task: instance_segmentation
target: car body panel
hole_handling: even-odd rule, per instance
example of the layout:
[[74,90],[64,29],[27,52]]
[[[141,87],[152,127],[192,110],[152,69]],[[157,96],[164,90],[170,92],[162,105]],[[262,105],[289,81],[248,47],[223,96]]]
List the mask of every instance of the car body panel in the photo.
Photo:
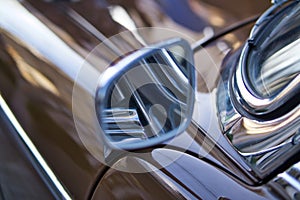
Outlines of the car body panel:
[[1,162],[0,185],[0,199],[14,199],[18,198],[22,196],[26,199],[35,199],[39,198],[48,199],[53,199],[59,197],[55,192],[51,189],[52,187],[47,178],[43,179],[43,173],[26,147],[23,143],[14,129],[12,125],[2,109],[0,111],[0,146],[1,150],[0,157]]
[[[226,175],[215,167],[204,161],[184,153],[179,152],[175,150],[155,148],[151,153],[152,157],[146,161],[142,159],[134,157],[126,157],[118,161],[115,165],[121,165],[130,168],[147,168],[152,170],[148,173],[127,173],[120,171],[110,169],[101,180],[92,199],[99,199],[103,197],[106,199],[119,199],[125,197],[129,199],[151,199],[155,198],[172,199],[234,199],[237,197],[242,197],[245,199],[276,199],[278,197],[270,192],[269,186],[253,187],[247,185],[232,177]],[[159,166],[164,164],[169,159],[174,162],[161,170]]]
[[[131,180],[138,178],[140,182],[145,178],[154,176],[150,174],[138,175],[123,174],[122,172],[110,171],[100,180],[107,170],[107,167],[94,157],[86,147],[76,129],[72,109],[72,96],[74,81],[84,59],[95,46],[102,42],[102,40],[127,29],[112,19],[109,6],[122,6],[128,11],[137,27],[150,26],[176,29],[181,34],[187,34],[194,40],[200,39],[205,36],[201,30],[205,27],[195,23],[185,24],[190,18],[202,20],[205,26],[210,25],[214,27],[216,31],[223,29],[233,22],[260,13],[269,5],[269,1],[255,1],[249,9],[245,6],[243,11],[226,9],[207,2],[202,5],[202,1],[188,1],[183,5],[187,6],[191,2],[194,10],[201,14],[186,15],[185,21],[180,20],[180,14],[170,13],[170,1],[153,2],[149,1],[109,1],[109,5],[102,4],[101,1],[92,0],[79,2],[57,2],[49,3],[31,0],[11,3],[11,8],[18,7],[20,20],[13,23],[5,24],[5,18],[1,20],[0,58],[1,62],[0,75],[0,88],[1,94],[6,101],[21,125],[38,149],[41,154],[72,197],[79,199],[87,199],[94,193],[94,189],[107,182],[110,176],[116,174],[117,185],[127,185],[123,181],[127,176]],[[204,136],[207,132],[215,131],[221,134],[217,118],[212,119],[213,124],[209,124],[201,114],[207,112],[212,116],[216,113],[212,105],[205,106],[201,101],[202,98],[207,100],[215,98],[215,90],[218,82],[220,66],[228,51],[238,49],[248,37],[250,25],[243,29],[226,35],[206,49],[210,54],[214,63],[210,61],[200,52],[195,55],[196,65],[203,70],[200,75],[198,81],[199,102],[194,111],[193,124],[187,132],[183,133],[180,137],[190,140],[189,132],[201,130]],[[182,159],[197,165],[206,167],[210,170],[223,171],[225,179],[235,185],[237,181],[253,185],[258,184],[259,180],[246,164],[242,165],[226,154],[221,156],[222,148],[218,147],[210,153],[202,151],[203,137],[191,144]],[[127,48],[127,41],[131,42],[136,49],[142,46],[133,35],[132,37],[116,41],[119,47]],[[96,135],[86,122],[93,119],[87,118],[84,112],[75,114],[81,119],[87,134],[91,134],[93,139]],[[160,182],[157,190],[166,191],[165,197],[174,197],[173,191],[169,188],[161,187],[162,182],[153,178],[147,184],[151,185]],[[99,32],[93,30],[80,24],[82,19],[76,13],[92,24]],[[97,61],[107,63],[104,57],[109,59],[111,55],[101,52]],[[241,191],[251,192],[251,188],[243,185]],[[159,41],[161,37],[154,35],[151,41]],[[191,183],[186,182],[180,187],[189,188]],[[90,141],[92,146],[102,145],[96,141]],[[33,23],[34,27],[28,27],[26,19]],[[204,197],[193,190],[194,197]],[[173,149],[181,149],[180,142]],[[219,18],[213,20],[209,16],[215,16]],[[83,84],[83,90],[88,90],[87,86]],[[234,177],[235,181],[230,180],[227,176]],[[16,19],[10,18],[7,22],[12,22]],[[238,3],[231,1],[232,6]],[[193,160],[188,154],[194,155]],[[24,32],[17,32],[18,28]],[[207,141],[214,141],[210,137]],[[202,159],[211,164],[204,163]],[[179,191],[178,197],[182,197]],[[214,197],[221,195],[216,193]],[[238,158],[238,154],[233,158]],[[235,150],[231,149],[229,153]]]

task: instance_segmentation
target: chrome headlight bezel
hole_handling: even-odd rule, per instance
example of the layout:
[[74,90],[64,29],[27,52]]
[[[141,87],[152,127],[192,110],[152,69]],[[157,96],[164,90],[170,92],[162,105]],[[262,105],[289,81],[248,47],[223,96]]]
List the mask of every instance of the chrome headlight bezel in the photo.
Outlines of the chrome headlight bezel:
[[[262,116],[270,114],[279,109],[299,92],[300,88],[300,73],[295,77],[275,94],[268,96],[264,96],[259,93],[253,84],[253,76],[248,74],[250,70],[254,71],[256,68],[260,68],[261,60],[257,55],[267,49],[258,49],[264,42],[264,46],[270,45],[273,39],[269,37],[275,34],[274,32],[275,27],[285,23],[282,19],[289,17],[290,21],[293,16],[295,10],[299,10],[299,2],[293,2],[281,9],[282,4],[273,5],[264,15],[262,15],[253,28],[249,38],[244,47],[241,54],[238,65],[233,78],[232,85],[235,99],[243,109],[251,115],[258,116]],[[290,16],[286,14],[290,12]],[[289,108],[284,110],[290,110]]]
[[[227,78],[223,81],[226,89],[222,91],[223,83],[218,87],[218,107],[219,117],[223,131],[229,142],[254,171],[256,171],[258,176],[262,178],[267,176],[283,165],[296,155],[300,151],[297,140],[299,134],[300,111],[299,98],[297,95],[300,92],[299,75],[292,80],[274,95],[264,96],[258,93],[251,82],[248,72],[248,67],[258,67],[256,66],[249,66],[249,59],[257,59],[250,55],[263,42],[267,39],[272,39],[266,37],[280,22],[278,19],[285,17],[290,14],[296,9],[300,10],[300,5],[299,1],[285,1],[274,5],[263,14],[255,24],[247,41],[242,49],[232,56],[224,63],[225,67],[222,74]],[[220,103],[226,97],[226,103]],[[229,77],[226,73],[230,73]]]

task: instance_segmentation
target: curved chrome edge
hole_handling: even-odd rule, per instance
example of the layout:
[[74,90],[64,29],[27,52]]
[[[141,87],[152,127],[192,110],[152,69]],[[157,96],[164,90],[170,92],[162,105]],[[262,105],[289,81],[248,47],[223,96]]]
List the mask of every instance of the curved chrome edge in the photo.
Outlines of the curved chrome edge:
[[292,138],[287,141],[273,147],[268,148],[266,149],[262,149],[264,150],[248,153],[246,153],[239,151],[240,154],[245,157],[257,156],[278,150],[290,144],[293,144],[293,138]]
[[[254,151],[248,152],[239,150],[239,153],[243,156],[247,157],[260,155],[280,149],[287,145],[292,144],[298,144],[299,131],[299,127],[298,123],[300,120],[299,115],[300,117],[300,106],[298,106],[287,114],[279,118],[267,121],[262,121],[250,119],[243,117],[239,123],[235,124],[229,133],[234,136],[239,134],[238,138],[249,137],[253,137],[253,138],[257,135],[265,135],[265,137],[272,137],[283,133],[287,133],[282,141],[278,140],[278,143],[271,142],[270,138],[265,140],[267,141],[270,140],[270,144],[265,146],[265,149]],[[235,146],[238,144],[232,140],[233,145]],[[257,144],[253,144],[253,148],[254,146]]]
[[[242,116],[236,109],[233,104],[232,101],[229,89],[229,79],[230,78],[222,79],[222,80],[223,81],[219,83],[217,93],[217,108],[219,115],[219,120],[220,126],[222,129],[223,133],[226,133],[232,127],[240,120],[241,120]],[[229,73],[231,72],[227,71],[223,73]],[[221,85],[222,82],[225,83]]]
[[9,120],[17,132],[20,137],[33,155],[36,160],[52,182],[63,198],[67,200],[71,200],[72,199],[68,193],[55,175],[38,150],[29,137],[16,118],[3,98],[1,94],[0,95],[0,107],[4,112],[6,116]]
[[298,75],[281,91],[275,96],[268,98],[261,97],[249,88],[247,86],[244,79],[243,73],[243,67],[247,61],[247,57],[251,47],[253,41],[258,32],[257,30],[260,25],[269,17],[270,17],[273,12],[288,1],[284,0],[276,3],[265,12],[257,21],[252,30],[248,41],[245,45],[242,51],[234,77],[232,81],[232,87],[237,88],[233,91],[235,91],[236,98],[240,105],[249,113],[257,115],[261,115],[269,113],[275,110],[286,102],[289,97],[294,95],[295,91],[299,90],[300,86],[300,75]]
[[300,162],[298,162],[285,171],[277,175],[269,184],[276,190],[281,194],[284,196],[286,196],[285,198],[289,197],[291,199],[298,199],[297,196],[299,197],[300,187],[300,181],[299,177],[300,173]]
[[246,45],[241,54],[241,59],[240,59],[237,67],[234,81],[237,87],[237,90],[235,90],[235,93],[238,98],[237,99],[242,107],[250,113],[260,115],[272,112],[287,101],[288,97],[292,96],[300,87],[300,75],[298,75],[280,92],[276,96],[269,98],[261,98],[251,93],[244,82],[243,77],[243,73],[242,66],[244,65],[248,50],[250,46]]

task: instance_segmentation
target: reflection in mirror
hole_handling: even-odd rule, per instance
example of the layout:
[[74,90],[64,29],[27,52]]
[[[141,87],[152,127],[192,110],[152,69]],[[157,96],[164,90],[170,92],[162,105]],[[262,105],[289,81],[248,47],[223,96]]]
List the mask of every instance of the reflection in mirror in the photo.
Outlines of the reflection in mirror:
[[117,147],[123,149],[143,148],[147,146],[153,145],[173,137],[184,130],[190,121],[192,114],[194,98],[195,73],[191,62],[192,58],[190,49],[187,43],[182,40],[174,40],[174,42],[166,46],[147,48],[138,51],[127,57],[108,69],[103,76],[110,75],[112,70],[119,70],[111,78],[100,81],[100,87],[98,97],[99,111],[98,116],[101,127],[104,133],[104,138],[108,141],[111,146]]

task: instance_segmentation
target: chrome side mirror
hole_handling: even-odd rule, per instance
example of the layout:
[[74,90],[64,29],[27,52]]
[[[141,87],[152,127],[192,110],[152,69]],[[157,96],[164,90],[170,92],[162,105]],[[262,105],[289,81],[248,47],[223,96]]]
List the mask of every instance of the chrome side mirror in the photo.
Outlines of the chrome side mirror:
[[143,48],[125,57],[109,68],[102,75],[98,85],[96,107],[97,115],[102,131],[102,136],[107,145],[115,149],[131,150],[145,148],[171,139],[185,130],[190,123],[194,104],[195,76],[193,61],[193,54],[189,44],[184,39],[173,39],[166,42]]

